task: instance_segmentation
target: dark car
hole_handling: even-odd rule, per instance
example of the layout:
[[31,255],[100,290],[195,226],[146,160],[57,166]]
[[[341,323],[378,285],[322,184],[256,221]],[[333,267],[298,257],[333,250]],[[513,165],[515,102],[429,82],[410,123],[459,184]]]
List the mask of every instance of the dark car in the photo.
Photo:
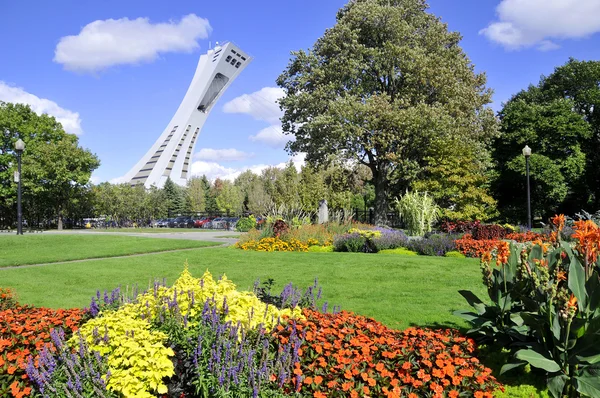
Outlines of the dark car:
[[192,228],[194,225],[195,220],[190,216],[184,216],[182,217],[178,217],[178,223],[177,227],[180,228]]
[[173,218],[169,219],[168,226],[170,228],[177,228],[179,227],[179,223],[182,221],[182,217],[176,217],[178,218]]

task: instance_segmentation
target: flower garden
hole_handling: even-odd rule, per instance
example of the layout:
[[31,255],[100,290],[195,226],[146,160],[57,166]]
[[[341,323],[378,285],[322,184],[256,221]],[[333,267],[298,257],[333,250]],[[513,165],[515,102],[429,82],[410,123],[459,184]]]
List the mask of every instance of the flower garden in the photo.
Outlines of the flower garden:
[[[157,282],[146,291],[138,294],[118,290],[96,294],[87,309],[57,310],[20,305],[9,290],[0,290],[0,396],[97,397],[461,397],[526,396],[505,394],[505,387],[498,380],[500,369],[490,370],[484,357],[491,352],[501,353],[505,359],[501,371],[516,374],[525,371],[547,378],[549,395],[556,397],[600,397],[597,374],[600,370],[600,283],[597,253],[600,249],[600,229],[591,221],[574,222],[573,231],[565,232],[564,217],[553,218],[554,230],[547,234],[509,232],[496,226],[472,229],[453,242],[459,248],[460,240],[485,242],[482,249],[481,268],[488,297],[481,299],[467,290],[458,291],[474,309],[455,312],[470,323],[470,330],[409,327],[403,330],[392,329],[370,318],[337,308],[329,309],[316,285],[302,291],[288,284],[279,295],[256,285],[253,291],[241,291],[225,275],[216,280],[208,271],[198,278],[185,269],[172,286]],[[364,225],[285,228],[280,222],[279,235],[260,238],[289,243],[295,238],[302,251],[330,246],[337,251],[376,253],[410,247],[411,240],[398,230],[376,229]],[[427,245],[430,254],[438,255],[446,243]],[[248,240],[237,245],[242,249],[251,250]],[[274,251],[267,245],[253,250]]]

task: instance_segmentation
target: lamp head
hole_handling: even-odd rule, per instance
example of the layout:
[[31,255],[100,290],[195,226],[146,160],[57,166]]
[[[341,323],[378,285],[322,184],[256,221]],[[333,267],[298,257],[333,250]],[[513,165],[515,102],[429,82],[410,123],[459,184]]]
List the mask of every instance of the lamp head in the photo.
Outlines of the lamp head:
[[20,139],[19,138],[15,144],[15,150],[20,153],[24,151],[25,146],[24,142]]
[[530,149],[527,145],[523,148],[522,152],[525,157],[527,157],[531,156],[532,152],[531,147]]

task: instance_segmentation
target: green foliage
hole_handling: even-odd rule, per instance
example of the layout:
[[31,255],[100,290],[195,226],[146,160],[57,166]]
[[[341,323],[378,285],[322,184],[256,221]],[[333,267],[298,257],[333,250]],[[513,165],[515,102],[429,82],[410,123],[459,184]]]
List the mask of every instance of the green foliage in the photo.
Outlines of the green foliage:
[[439,207],[434,201],[432,197],[426,193],[419,193],[417,190],[412,192],[406,192],[400,199],[396,199],[396,207],[404,223],[409,235],[423,236],[427,232],[431,232],[433,224],[437,221],[440,215],[440,211]]
[[[528,364],[546,372],[550,394],[554,397],[600,396],[600,386],[597,375],[600,371],[600,349],[597,344],[600,333],[600,276],[596,257],[591,255],[590,247],[598,244],[598,229],[593,223],[587,224],[580,223],[575,231],[580,239],[574,250],[569,243],[559,241],[552,247],[533,246],[524,250],[511,244],[510,253],[505,245],[499,247],[497,257],[498,268],[490,270],[489,257],[482,261],[484,278],[492,305],[485,304],[469,291],[460,292],[477,312],[461,312],[457,313],[474,324],[471,334],[513,349],[514,361],[505,365],[501,370],[505,371]],[[553,234],[559,235],[560,230]]]
[[240,232],[247,232],[252,229],[256,228],[257,224],[256,217],[255,219],[254,215],[251,215],[247,217],[243,217],[239,219],[236,225],[236,230]]
[[101,165],[96,155],[79,146],[78,136],[65,133],[61,125],[52,117],[45,114],[39,116],[27,105],[0,102],[0,165],[0,197],[5,198],[0,204],[0,217],[11,221],[16,213],[17,186],[13,181],[13,174],[17,167],[14,144],[20,137],[26,145],[22,157],[22,175],[23,199],[29,205],[24,208],[24,217],[30,220],[40,218],[58,218],[59,227],[62,227],[63,218],[71,208],[78,209],[76,202],[84,197],[92,172]]
[[294,52],[292,60],[277,82],[287,93],[279,102],[284,112],[282,120],[283,130],[296,138],[286,146],[291,153],[306,152],[308,163],[326,164],[332,156],[353,159],[371,169],[375,194],[375,224],[385,223],[389,194],[404,191],[417,176],[430,149],[443,148],[446,142],[460,138],[466,147],[475,146],[484,150],[496,129],[493,113],[487,106],[492,94],[485,88],[485,75],[475,73],[472,65],[459,46],[460,34],[449,31],[439,19],[426,12],[427,6],[423,0],[363,0],[349,2],[337,15],[337,23],[316,42],[311,50]]
[[163,187],[167,209],[171,217],[177,216],[177,215],[182,213],[184,209],[184,200],[181,187],[177,185],[168,177]]
[[525,219],[522,197],[525,190],[525,162],[520,150],[527,144],[532,148],[531,164],[532,204],[534,214],[545,218],[557,211],[572,214],[582,208],[597,208],[600,203],[599,177],[597,171],[600,166],[600,158],[595,150],[600,143],[600,61],[581,62],[572,59],[564,65],[558,68],[549,76],[541,78],[540,83],[518,93],[506,103],[500,113],[502,134],[494,144],[494,160],[497,166],[497,178],[494,184],[494,191],[499,203],[500,210],[505,219],[521,221]]
[[188,212],[198,213],[206,211],[206,194],[205,185],[201,177],[191,177],[187,182],[187,186],[185,192],[185,210]]
[[215,197],[217,207],[219,211],[234,215],[241,213],[244,199],[240,190],[237,186],[233,185],[233,183],[227,180],[222,180],[219,188]]
[[309,252],[326,253],[334,252],[334,245],[324,246],[312,245],[314,246],[309,246],[308,250]]
[[458,251],[450,251],[445,254],[445,257],[456,258],[465,258],[467,257],[460,252]]
[[418,255],[418,253],[405,248],[400,247],[402,248],[380,250],[378,253],[381,254],[396,254],[403,255],[414,256]]

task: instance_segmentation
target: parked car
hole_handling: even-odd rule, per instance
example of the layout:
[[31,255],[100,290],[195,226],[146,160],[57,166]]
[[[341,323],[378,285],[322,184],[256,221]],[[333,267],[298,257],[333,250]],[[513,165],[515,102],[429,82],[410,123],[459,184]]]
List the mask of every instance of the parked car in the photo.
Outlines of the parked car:
[[224,229],[226,221],[225,220],[223,217],[218,217],[214,219],[209,223],[204,226],[205,228],[218,229]]
[[182,221],[182,217],[176,217],[178,218],[173,218],[169,219],[168,226],[170,228],[177,228],[179,227],[179,223]]
[[196,219],[194,223],[194,227],[197,228],[201,228],[206,224],[211,222],[213,218],[209,217],[201,217],[203,218]]
[[180,228],[192,228],[194,225],[195,220],[190,216],[181,216],[183,217],[178,217],[178,223],[177,227]]

